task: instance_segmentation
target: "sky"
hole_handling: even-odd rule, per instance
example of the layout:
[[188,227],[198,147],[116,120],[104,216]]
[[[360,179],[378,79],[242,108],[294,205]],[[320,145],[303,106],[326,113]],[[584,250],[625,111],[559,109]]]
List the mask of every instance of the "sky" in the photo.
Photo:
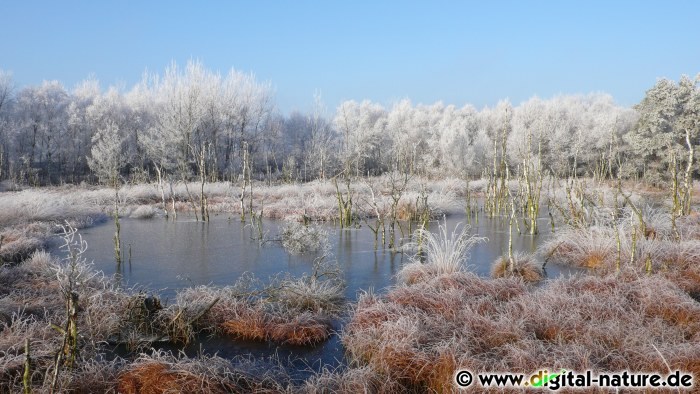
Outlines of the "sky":
[[387,106],[408,97],[414,104],[441,101],[459,106],[471,104],[480,109],[507,98],[516,105],[534,96],[548,98],[561,94],[609,92],[620,105],[633,106],[660,77],[676,80],[683,74],[695,77],[700,71],[700,1],[602,1],[592,0],[524,1],[444,1],[272,0],[228,1],[71,1],[0,0],[0,69],[11,72],[16,88],[40,84],[45,80],[59,80],[68,90],[92,75],[104,86],[117,85],[129,90],[146,71],[162,73],[173,61],[183,66],[191,59],[199,60],[209,69],[225,74],[231,69],[254,74],[259,82],[271,82],[280,112],[310,111],[317,91],[331,113],[343,100],[371,100]]

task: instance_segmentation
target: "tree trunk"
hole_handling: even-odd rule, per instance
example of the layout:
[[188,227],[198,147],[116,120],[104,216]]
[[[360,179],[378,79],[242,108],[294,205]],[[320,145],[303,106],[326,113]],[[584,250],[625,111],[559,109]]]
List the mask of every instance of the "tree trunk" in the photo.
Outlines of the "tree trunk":
[[684,194],[682,203],[682,214],[686,215],[690,213],[690,208],[692,196],[692,169],[694,158],[694,147],[692,144],[690,137],[690,130],[686,128],[685,132],[686,142],[688,149],[688,161],[685,174],[684,185]]

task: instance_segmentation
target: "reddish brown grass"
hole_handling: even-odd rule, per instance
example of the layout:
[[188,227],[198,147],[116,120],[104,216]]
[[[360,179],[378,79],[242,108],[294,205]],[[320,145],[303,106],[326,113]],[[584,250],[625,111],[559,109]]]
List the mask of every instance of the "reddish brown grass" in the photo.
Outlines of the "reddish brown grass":
[[540,263],[537,263],[532,255],[516,254],[513,257],[513,266],[511,270],[511,263],[507,256],[502,256],[497,259],[492,266],[492,278],[501,278],[510,277],[519,278],[528,283],[535,283],[544,279],[544,272]]
[[418,289],[433,289],[442,292],[452,289],[456,289],[460,291],[464,297],[479,297],[483,296],[490,297],[498,301],[505,301],[522,295],[527,293],[527,289],[521,280],[511,278],[495,281],[485,280],[470,272],[459,272],[452,274],[445,274],[428,278],[431,279],[422,284],[417,284],[411,287]]
[[375,295],[368,293],[364,293],[359,297],[357,306],[352,319],[346,327],[346,329],[355,325],[370,328],[380,326],[394,317],[403,309],[400,306],[392,303],[388,304],[383,302]]
[[590,229],[567,229],[558,233],[555,237],[543,244],[541,248],[547,260],[552,260],[557,262],[574,266],[595,269],[602,269],[607,273],[612,266],[616,252],[614,231],[607,228],[592,228]]
[[606,260],[606,257],[610,254],[606,252],[601,250],[591,250],[583,254],[580,258],[579,265],[586,268],[593,268],[591,269],[601,268]]
[[296,316],[289,320],[278,318],[271,320],[267,326],[267,335],[270,340],[284,344],[297,345],[314,345],[326,340],[330,335],[332,326],[329,321],[309,312]]
[[118,393],[131,394],[139,394],[194,393],[227,393],[226,387],[219,384],[216,380],[195,374],[167,363],[155,361],[154,362],[138,363],[119,375],[117,386]]
[[236,317],[221,323],[221,327],[224,333],[231,335],[238,338],[246,340],[263,341],[267,339],[267,327],[269,318],[263,310],[249,308],[251,309],[244,309],[238,313]]
[[414,307],[429,312],[447,316],[455,316],[464,307],[463,294],[456,289],[447,290],[439,293],[433,292],[419,292],[412,288],[406,287],[397,287],[387,295],[387,301],[403,306]]
[[644,309],[645,315],[651,318],[659,318],[678,329],[682,330],[684,334],[689,338],[696,337],[700,338],[700,304],[679,292],[678,294],[659,294],[652,297],[646,297],[640,300]]
[[664,274],[666,277],[677,285],[694,299],[700,303],[700,264],[697,265],[691,266],[681,270],[670,270]]
[[[700,364],[700,305],[664,277],[640,275],[633,270],[623,270],[619,275],[604,277],[578,277],[554,280],[539,288],[523,291],[522,282],[510,279],[488,280],[460,273],[447,277],[435,277],[412,285],[395,287],[384,297],[368,296],[361,298],[351,321],[346,327],[342,340],[351,358],[359,365],[367,365],[410,389],[437,392],[449,392],[453,390],[451,375],[456,368],[469,368],[473,371],[516,371],[527,373],[543,367],[599,371],[642,370],[645,362],[656,372],[667,373],[666,368],[652,344],[656,344],[670,365],[692,371]],[[669,349],[681,348],[685,349],[680,356],[674,357]],[[514,284],[516,291],[507,291]]]
[[249,308],[240,310],[235,318],[225,321],[220,325],[222,332],[244,340],[263,341],[270,341],[293,345],[314,345],[326,340],[330,336],[332,327],[329,319],[322,315],[310,312],[306,312],[296,315],[283,315],[270,313],[258,308]]
[[426,384],[428,389],[435,392],[444,392],[444,389],[452,386],[455,372],[460,367],[455,350],[448,348],[444,348],[438,350],[432,362],[432,367],[427,369]]
[[399,274],[400,280],[404,283],[410,285],[418,283],[430,278],[439,274],[437,268],[430,265],[423,264],[419,262],[414,262],[404,266]]

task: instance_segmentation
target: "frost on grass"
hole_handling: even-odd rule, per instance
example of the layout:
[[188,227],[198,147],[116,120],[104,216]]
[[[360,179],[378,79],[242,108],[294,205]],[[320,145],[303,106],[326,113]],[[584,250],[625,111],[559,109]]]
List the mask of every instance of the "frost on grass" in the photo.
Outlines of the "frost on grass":
[[5,263],[18,263],[28,258],[36,251],[44,247],[44,242],[38,235],[26,230],[8,229],[0,232],[0,264]]
[[286,277],[273,289],[273,297],[290,309],[323,313],[334,315],[340,312],[344,303],[344,292],[346,285],[340,268],[337,264],[328,262],[324,256],[316,259],[311,273],[297,278]]
[[353,368],[332,370],[325,369],[311,377],[302,385],[297,389],[299,393],[314,394],[324,394],[328,393],[345,394],[366,393],[389,394],[405,392],[405,388],[393,380],[387,378],[369,366]]
[[[83,360],[73,369],[65,373],[61,379],[60,392],[75,393],[121,393],[125,394],[148,393],[244,393],[248,392],[267,393],[285,393],[290,385],[290,379],[279,361],[275,359],[261,361],[239,356],[232,359],[226,359],[216,356],[199,355],[195,358],[188,357],[183,354],[174,355],[169,352],[151,350],[148,354],[141,354],[134,360],[127,360],[119,357],[109,360],[102,356]],[[32,383],[32,392],[45,393],[51,392],[49,385],[38,373],[33,373]],[[0,378],[0,392],[22,392],[22,381],[10,381]],[[3,368],[0,372],[0,377],[4,378],[3,374],[9,372]],[[24,357],[19,360],[21,370]],[[4,363],[0,357],[0,367]]]
[[316,224],[310,224],[306,225],[298,222],[288,221],[282,228],[281,236],[283,245],[286,250],[293,254],[301,254],[311,252],[323,251],[328,248],[328,233]]
[[515,277],[521,278],[523,281],[531,283],[538,282],[544,279],[544,270],[543,272],[542,264],[536,261],[534,255],[522,253],[515,253],[512,257],[512,261],[506,256],[499,257],[492,265],[492,278]]
[[15,226],[33,222],[43,222],[60,223],[66,220],[78,223],[87,223],[103,217],[102,206],[105,198],[101,193],[73,188],[70,193],[53,189],[30,189],[17,193],[5,194],[0,196],[0,204],[3,208],[0,212],[0,226]]
[[[218,325],[223,332],[241,339],[272,342],[296,345],[314,345],[329,338],[332,330],[331,319],[344,311],[345,303],[344,293],[345,283],[341,276],[340,268],[335,264],[329,264],[322,258],[318,258],[311,273],[298,278],[286,277],[275,280],[254,295],[250,292],[245,299],[221,313]],[[217,313],[219,307],[214,307],[211,313]]]
[[342,340],[354,365],[371,368],[391,380],[398,382],[407,390],[427,392],[451,392],[454,370],[458,368],[485,371],[508,371],[528,373],[545,365],[553,369],[608,371],[632,370],[665,373],[671,368],[700,375],[700,305],[671,282],[660,275],[647,276],[626,270],[615,276],[597,277],[588,276],[554,280],[539,288],[529,290],[519,278],[486,279],[464,272],[434,277],[412,285],[399,285],[383,296],[368,294],[361,296],[350,322],[346,327]]
[[458,224],[452,232],[448,232],[446,223],[438,225],[438,231],[435,233],[423,228],[418,229],[414,234],[410,248],[419,252],[411,260],[409,264],[405,265],[398,274],[399,279],[405,283],[413,283],[430,276],[449,274],[460,272],[465,268],[471,248],[475,245],[487,239],[483,237],[478,237],[470,234],[470,227]]
[[[251,276],[244,276],[235,285],[224,287],[200,286],[179,291],[175,303],[161,306],[158,299],[144,292],[121,287],[118,283],[94,271],[93,266],[79,256],[86,246],[76,233],[71,233],[70,248],[66,248],[67,258],[60,260],[44,252],[36,252],[21,264],[0,266],[0,392],[21,392],[25,357],[24,346],[26,338],[30,340],[32,361],[32,389],[37,392],[49,392],[55,353],[61,348],[62,335],[51,327],[65,325],[65,309],[64,292],[69,289],[77,294],[78,305],[77,326],[80,334],[78,358],[73,369],[62,368],[57,388],[66,392],[158,392],[162,388],[192,388],[192,392],[245,392],[260,390],[264,392],[282,392],[291,387],[282,374],[259,378],[261,369],[253,363],[223,361],[217,358],[199,357],[195,359],[177,358],[160,354],[133,359],[135,351],[151,351],[154,342],[188,343],[200,333],[225,334],[240,338],[301,346],[315,345],[328,339],[333,333],[332,320],[345,311],[344,284],[338,265],[327,263],[323,257],[317,259],[311,272],[300,277],[277,277],[265,284]],[[116,345],[126,349],[128,359],[107,360],[103,355]]]
[[133,209],[129,214],[129,218],[140,219],[150,219],[156,216],[161,213],[161,210],[151,205],[140,205]]
[[282,393],[289,379],[281,369],[265,365],[240,357],[233,360],[228,360],[215,356],[200,356],[196,358],[190,358],[183,356],[174,356],[169,353],[157,352],[151,355],[143,354],[132,364],[126,368],[117,376],[117,392],[124,393],[168,393],[172,392],[209,393],[255,392],[266,393]]
[[331,320],[342,312],[345,306],[344,290],[345,284],[338,266],[320,258],[315,261],[313,271],[298,278],[289,277],[273,278],[268,285],[249,275],[240,278],[234,286],[218,287],[203,286],[182,290],[178,294],[176,303],[165,308],[157,316],[157,326],[166,331],[171,339],[186,343],[192,340],[196,334],[201,332],[222,333],[244,340],[263,341],[296,345],[314,345],[330,337],[332,330]]

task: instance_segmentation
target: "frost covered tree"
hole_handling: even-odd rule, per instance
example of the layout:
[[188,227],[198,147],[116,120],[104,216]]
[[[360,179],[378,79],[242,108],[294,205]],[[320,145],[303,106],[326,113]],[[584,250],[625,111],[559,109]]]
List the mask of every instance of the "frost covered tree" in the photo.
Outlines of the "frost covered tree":
[[439,173],[443,166],[440,155],[440,136],[446,132],[445,125],[441,123],[445,115],[445,105],[441,102],[437,102],[431,105],[416,105],[413,120],[415,129],[414,134],[418,145],[417,166],[417,173],[424,175]]
[[309,170],[316,178],[325,179],[327,175],[328,170],[332,167],[335,156],[336,142],[335,135],[332,126],[325,116],[325,107],[321,99],[320,94],[315,94],[313,110],[308,118],[308,122],[310,129],[310,139],[304,162],[308,166]]
[[437,135],[439,150],[439,160],[442,168],[452,174],[459,175],[468,175],[473,172],[474,168],[480,167],[483,163],[477,155],[477,150],[476,143],[478,135],[478,121],[477,112],[475,108],[469,105],[459,109],[451,105],[445,108],[439,126],[441,132]]
[[201,173],[204,169],[200,166],[199,154],[204,154],[206,149],[201,138],[201,125],[206,115],[209,81],[213,76],[198,62],[189,62],[182,72],[175,63],[166,69],[165,74],[162,79],[157,76],[151,76],[153,98],[158,108],[155,114],[155,126],[149,129],[144,137],[145,149],[150,154],[159,177],[162,192],[162,171],[171,165],[185,185],[198,220],[198,212],[206,210],[201,202],[205,200],[203,193],[200,197],[200,209],[196,209],[195,200],[187,186],[188,178],[190,174],[190,164],[196,164]]
[[156,117],[156,124],[158,139],[169,138],[169,144],[174,144],[175,148],[173,159],[181,171],[185,172],[190,155],[190,148],[193,136],[205,116],[205,108],[204,81],[207,76],[201,64],[190,62],[182,72],[175,63],[168,67],[162,79],[157,76],[152,77],[154,81],[154,102],[157,106]]
[[[700,135],[700,90],[698,86],[700,75],[693,79],[683,75],[677,83],[667,79],[662,79],[646,92],[644,99],[634,108],[640,113],[637,127],[627,136],[634,154],[645,165],[642,169],[644,178],[659,182],[667,182],[671,184],[674,203],[674,214],[687,214],[690,209],[692,186],[692,176],[694,171],[696,146]],[[678,180],[680,171],[682,180]]]
[[155,170],[161,187],[166,173],[177,176],[186,186],[194,170],[200,182],[199,212],[206,216],[204,189],[204,182],[221,178],[232,179],[235,173],[243,173],[244,185],[249,185],[254,163],[254,156],[263,145],[269,142],[265,133],[273,110],[271,89],[268,84],[258,84],[252,74],[244,74],[232,69],[225,77],[207,70],[200,62],[189,61],[183,71],[174,63],[167,68],[163,76],[155,74],[145,76],[134,93],[138,103],[149,99],[151,109],[148,113],[152,118],[141,139],[144,152]]
[[99,129],[95,134],[92,141],[91,155],[88,159],[88,163],[93,172],[98,176],[100,180],[114,188],[114,217],[116,230],[114,236],[115,258],[117,265],[121,264],[120,230],[119,213],[119,190],[121,185],[120,172],[124,164],[123,155],[124,143],[125,139],[121,134],[119,127],[115,121],[109,120],[104,128]]
[[66,158],[64,150],[66,141],[67,120],[66,111],[69,101],[69,95],[58,81],[45,82],[40,87],[28,87],[20,90],[16,98],[13,135],[12,137],[15,150],[14,155],[20,162],[24,179],[34,183],[44,181],[50,183],[54,177],[58,177],[62,172],[62,165]]
[[11,112],[10,107],[14,86],[12,77],[10,73],[0,69],[0,180],[4,179],[7,173],[7,167],[9,144],[9,140],[8,136],[10,125],[10,116]]
[[87,158],[90,152],[92,137],[96,126],[90,122],[88,115],[88,108],[90,108],[101,93],[98,80],[92,79],[88,79],[78,84],[72,92],[70,102],[67,108],[67,116],[68,120],[67,131],[67,149],[68,161],[66,170],[70,176],[70,179],[74,182],[89,169],[87,162]]
[[115,121],[109,120],[104,127],[99,129],[92,138],[92,144],[90,157],[88,157],[88,164],[95,175],[104,183],[112,187],[118,188],[120,184],[120,173],[125,163],[123,152],[125,139],[121,134],[119,127]]
[[674,161],[685,164],[687,178],[691,176],[694,157],[694,151],[700,131],[698,118],[700,113],[700,102],[698,86],[698,78],[692,79],[686,76],[682,76],[678,83],[665,79],[661,79],[648,91],[643,99],[635,108],[639,114],[639,120],[635,129],[627,135],[635,160],[644,165],[640,170],[644,178],[658,182],[668,180],[669,169],[676,165]]
[[391,159],[387,167],[391,171],[400,171],[410,175],[417,174],[426,174],[430,167],[440,166],[439,151],[439,140],[441,133],[439,126],[444,106],[438,102],[431,106],[419,105],[414,107],[409,100],[402,100],[393,106],[387,117],[386,129],[391,141]]
[[133,169],[135,165],[140,163],[139,157],[140,155],[138,142],[141,131],[138,121],[129,104],[126,100],[126,96],[114,87],[110,87],[106,92],[95,97],[91,104],[85,110],[87,123],[93,130],[97,130],[111,128],[115,128],[119,130],[119,134],[123,140],[123,149],[121,153],[124,166]]
[[416,163],[416,157],[418,153],[418,145],[415,139],[415,130],[413,124],[413,107],[410,101],[406,99],[395,104],[387,115],[387,119],[386,130],[391,140],[391,148],[389,152],[390,159],[388,165],[389,171],[398,171],[406,173],[412,173]]
[[165,209],[165,184],[178,181],[187,183],[197,179],[200,184],[198,213],[202,212],[205,182],[224,180],[241,182],[240,199],[251,205],[253,178],[271,180],[281,172],[291,179],[333,178],[340,172],[347,178],[396,172],[426,176],[476,176],[488,174],[502,181],[509,172],[518,177],[525,159],[537,154],[540,167],[558,176],[591,176],[602,178],[643,176],[656,182],[668,179],[675,159],[680,184],[688,184],[692,177],[694,146],[697,142],[697,79],[684,77],[677,83],[661,79],[635,109],[620,107],[606,94],[557,96],[549,99],[534,98],[514,107],[505,100],[495,107],[478,110],[470,106],[460,108],[440,102],[414,105],[407,99],[399,101],[388,110],[370,101],[344,101],[327,118],[319,99],[309,113],[278,114],[275,109],[273,91],[269,83],[259,83],[254,75],[232,70],[224,75],[206,69],[200,62],[190,61],[183,69],[173,63],[161,74],[149,74],[128,92],[112,87],[102,93],[98,81],[88,78],[68,93],[58,82],[46,82],[14,92],[9,74],[0,70],[0,177],[35,184],[65,180],[77,182],[95,175],[87,162],[95,133],[114,122],[124,140],[122,175],[140,183],[155,177],[160,185],[162,202]]
[[283,158],[282,169],[282,176],[285,181],[297,180],[306,178],[306,172],[304,168],[306,164],[305,155],[309,149],[311,137],[311,120],[308,116],[297,111],[291,113],[288,117],[282,119],[282,138],[284,142],[281,147],[281,158]]
[[0,69],[0,111],[2,111],[10,101],[12,92],[14,88],[12,76],[9,72],[4,71]]
[[241,192],[239,198],[241,209],[241,219],[245,220],[245,203],[246,191],[248,187],[248,210],[252,215],[252,185],[253,173],[256,169],[269,170],[270,151],[263,147],[275,144],[274,139],[279,129],[278,125],[273,116],[274,109],[272,88],[269,83],[258,83],[253,74],[245,74],[232,69],[226,77],[223,83],[222,97],[224,122],[223,143],[222,171],[231,179],[236,175],[240,174],[241,184]]
[[231,180],[242,174],[245,179],[249,178],[254,166],[264,171],[268,170],[269,160],[274,160],[272,152],[265,149],[265,145],[274,145],[280,141],[274,139],[275,134],[278,129],[274,114],[273,92],[270,83],[258,83],[254,75],[243,73],[232,68],[227,75],[221,79],[216,96],[216,101],[221,123],[215,136],[209,137],[217,154],[213,157],[220,175],[225,178]]
[[622,162],[621,155],[625,154],[626,148],[622,136],[629,131],[636,118],[633,110],[616,105],[609,95],[600,94],[558,96],[545,100],[535,97],[528,100],[514,108],[513,123],[513,130],[508,142],[508,151],[510,166],[522,164],[523,159],[541,153],[543,168],[560,176],[579,175],[611,177],[618,172]]
[[376,175],[382,157],[381,144],[386,122],[386,112],[382,106],[366,100],[360,103],[352,100],[341,103],[336,112],[334,123],[341,142],[339,157],[346,175],[360,177],[373,170]]

